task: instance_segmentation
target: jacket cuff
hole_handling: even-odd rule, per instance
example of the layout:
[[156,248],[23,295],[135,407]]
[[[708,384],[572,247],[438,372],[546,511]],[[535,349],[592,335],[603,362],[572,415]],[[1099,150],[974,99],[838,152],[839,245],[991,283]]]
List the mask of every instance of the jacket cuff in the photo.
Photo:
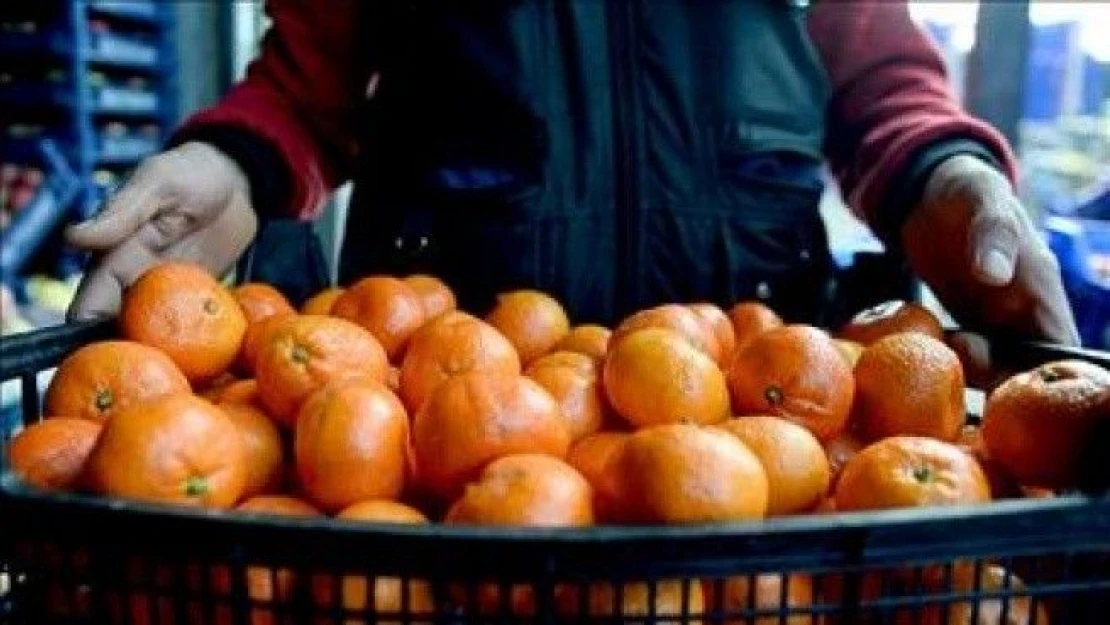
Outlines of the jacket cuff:
[[282,210],[288,203],[292,187],[291,173],[276,148],[264,139],[234,126],[213,124],[186,128],[173,135],[167,143],[169,148],[193,141],[206,143],[221,151],[238,164],[246,176],[249,184],[251,205],[259,219],[263,221],[288,217]]
[[909,214],[919,204],[930,176],[938,165],[949,158],[961,154],[975,156],[1006,174],[1005,167],[987,146],[973,139],[961,138],[941,140],[923,148],[911,158],[898,183],[892,184],[888,191],[886,199],[876,213],[874,227],[878,236],[887,245],[900,246],[900,234],[901,228]]

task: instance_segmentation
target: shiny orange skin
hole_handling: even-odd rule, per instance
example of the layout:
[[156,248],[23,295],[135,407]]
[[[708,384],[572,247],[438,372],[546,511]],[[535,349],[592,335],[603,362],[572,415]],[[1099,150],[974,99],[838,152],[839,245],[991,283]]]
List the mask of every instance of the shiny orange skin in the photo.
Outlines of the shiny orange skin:
[[893,300],[872,307],[858,313],[837,333],[838,337],[867,346],[888,335],[905,332],[914,332],[923,334],[938,340],[943,340],[943,328],[934,314],[918,303]]
[[613,410],[633,427],[645,427],[667,423],[687,422],[705,424],[720,422],[728,416],[729,400],[725,375],[706,353],[697,349],[673,330],[653,327],[634,332],[614,341],[603,366],[603,386]]
[[806,428],[782,418],[770,416],[743,416],[734,418],[716,426],[734,436],[747,446],[758,458],[766,473],[769,485],[767,516],[776,516],[802,513],[815,507],[828,490],[831,479],[831,471],[828,459],[820,443]]
[[831,472],[830,491],[835,488],[836,483],[845,465],[860,451],[866,446],[856,435],[849,431],[845,431],[823,445],[829,462]]
[[298,317],[293,313],[278,313],[248,325],[237,359],[237,366],[239,371],[249,375],[255,374],[258,356],[263,346],[267,344],[274,333],[288,321]]
[[726,312],[733,326],[735,337],[735,348],[737,352],[751,340],[766,331],[783,326],[785,322],[771,309],[760,302],[739,302]]
[[410,338],[424,323],[425,317],[422,301],[416,292],[401,280],[388,276],[372,276],[362,279],[349,287],[335,302],[330,314],[354,322],[369,331],[381,344],[391,362],[399,361]]
[[533,362],[524,374],[547,390],[556,401],[564,418],[572,440],[576,440],[600,430],[603,424],[607,409],[606,399],[601,386],[596,364],[592,359],[585,355],[572,352],[553,352]]
[[559,302],[547,294],[533,290],[519,290],[498,295],[495,306],[484,319],[505,336],[518,352],[523,366],[546,354],[569,333],[570,325],[565,311]]
[[714,333],[703,324],[700,317],[688,307],[676,304],[665,304],[637,312],[625,319],[614,329],[609,341],[609,348],[611,352],[621,340],[635,332],[649,328],[668,329],[676,333],[694,347],[710,357],[715,362],[719,362],[720,351]]
[[983,503],[991,500],[986,475],[975,460],[955,445],[927,437],[897,436],[884,439],[865,448],[849,461],[840,475],[835,492],[837,511],[851,511]]
[[554,351],[532,362],[525,371],[526,376],[546,368],[565,368],[580,376],[595,377],[600,373],[600,366],[598,362],[586,355],[570,351]]
[[591,487],[584,477],[563,461],[549,456],[537,454],[516,454],[502,457],[486,466],[477,479],[466,486],[461,497],[450,507],[444,522],[455,524],[550,527],[587,526],[594,522]]
[[120,328],[124,337],[164,351],[192,383],[200,383],[214,378],[228,369],[238,354],[247,326],[246,318],[232,294],[200,266],[186,263],[169,262],[157,265],[146,271],[123,294],[119,319]]
[[247,479],[242,496],[246,498],[275,493],[280,490],[284,476],[284,452],[282,440],[277,427],[268,415],[255,406],[244,403],[219,403],[218,405],[233,423],[240,433],[247,472]]
[[1095,365],[1079,361],[1060,361],[1046,364],[1008,379],[991,393],[985,405],[982,434],[988,454],[1023,485],[1047,488],[1070,488],[1076,486],[1079,478],[1081,458],[1096,424],[1110,417],[1110,372]]
[[231,290],[232,295],[239,305],[243,312],[248,325],[277,314],[289,314],[297,312],[285,296],[275,288],[267,284],[259,283],[245,283]]
[[120,410],[134,404],[150,400],[163,395],[190,392],[190,384],[172,360],[159,350],[132,341],[101,341],[82,347],[64,359],[55,372],[46,393],[44,409],[46,414],[103,422]]
[[303,303],[300,310],[301,314],[312,315],[328,315],[330,314],[335,302],[343,293],[346,289],[339,287],[330,287],[315,294]]
[[461,493],[465,484],[473,480],[489,462],[510,454],[539,453],[564,458],[569,447],[570,437],[555,400],[539,385],[524,376],[480,373],[469,373],[450,378],[440,386],[415,417],[413,428],[413,443],[419,480],[427,490],[445,500],[452,500]]
[[631,434],[624,432],[606,432],[596,432],[579,440],[572,445],[567,456],[567,462],[579,472],[590,484],[593,492],[595,516],[601,521],[618,521],[622,519],[624,498],[622,481],[619,471],[620,455]]
[[850,366],[854,369],[860,358],[864,349],[864,346],[856,342],[840,338],[833,338],[834,344]]
[[766,473],[756,455],[735,437],[721,431],[689,424],[668,424],[641,430],[631,435],[620,455],[618,473],[623,484],[628,516],[637,522],[684,524],[712,523],[764,518],[769,498],[769,485]]
[[326,511],[334,512],[364,500],[382,498],[395,499],[402,493],[407,476],[409,423],[407,414],[399,399],[380,382],[358,381],[328,386],[316,392],[306,400],[297,419],[294,434],[294,451],[300,486],[313,502]]
[[736,414],[764,414],[783,417],[806,427],[821,441],[828,441],[844,430],[851,410],[855,387],[851,369],[826,333],[814,327],[802,325],[790,325],[766,331],[749,341],[739,351],[728,373],[733,409]]
[[485,372],[504,375],[518,375],[521,371],[520,359],[514,347],[501,333],[485,322],[462,312],[449,312],[432,321],[416,333],[412,339],[401,366],[400,381],[400,393],[405,404],[412,413],[417,412],[439,385],[450,377],[469,372]]
[[[773,614],[752,619],[730,618],[723,621],[730,625],[778,625],[783,622],[775,612],[782,606],[799,611],[785,617],[785,625],[812,625],[821,620],[803,612],[814,606],[813,584],[809,576],[797,574],[787,576],[774,574],[760,574],[754,576],[754,590],[750,576],[739,576],[727,578],[718,582],[703,579],[702,586],[705,592],[705,604],[709,611],[719,610],[726,614],[741,614],[749,610],[765,611]],[[785,589],[785,603],[783,593]]]
[[457,306],[456,298],[452,290],[443,282],[434,276],[422,274],[413,274],[403,278],[403,282],[411,288],[420,299],[424,313],[425,320],[429,321],[447,312],[455,310]]
[[258,388],[257,381],[253,379],[244,379],[235,381],[218,389],[214,389],[200,395],[216,404],[243,404],[259,406]]
[[705,594],[700,580],[665,579],[654,582],[626,582],[618,589],[611,583],[599,582],[587,586],[586,615],[581,614],[583,603],[579,586],[567,584],[557,587],[555,591],[555,605],[557,613],[569,622],[585,617],[591,620],[612,618],[636,623],[651,616],[658,625],[701,625],[702,620],[698,617],[706,613]]
[[216,404],[216,399],[223,390],[225,388],[240,379],[230,372],[225,372],[216,378],[204,384],[193,390],[194,393]]
[[736,343],[735,329],[725,312],[718,306],[708,303],[696,303],[688,306],[690,310],[696,314],[705,329],[713,335],[718,349],[716,360],[722,367],[728,366],[735,353]]
[[136,500],[216,508],[229,508],[239,500],[247,484],[247,470],[241,435],[235,425],[220,408],[198,397],[178,393],[122,409],[108,421],[89,459],[87,467],[91,485],[102,494]]
[[964,452],[970,454],[980,465],[987,477],[992,499],[1013,499],[1027,496],[1023,487],[1001,464],[989,457],[983,437],[982,428],[978,425],[964,425],[956,443]]
[[301,499],[284,495],[262,495],[249,498],[245,500],[234,509],[238,512],[256,514],[261,514],[287,516],[321,516],[321,512],[311,504]]
[[598,361],[602,360],[607,352],[610,338],[612,333],[609,329],[599,325],[585,324],[572,327],[567,335],[552,347],[552,352],[567,351],[582,353]]
[[416,524],[429,522],[428,518],[420,511],[410,506],[390,500],[380,499],[370,499],[353,504],[343,509],[336,515],[336,519],[380,522],[385,523],[409,523]]
[[353,380],[386,381],[388,373],[388,364],[384,350],[371,334],[360,327],[345,320],[324,316],[301,315],[284,322],[270,334],[258,357],[256,377],[260,402],[280,424],[292,427],[302,403],[309,395],[329,384]]
[[[312,581],[312,594],[317,606],[330,607],[339,601],[345,610],[366,611],[372,596],[374,611],[379,614],[379,620],[374,622],[397,624],[389,615],[399,614],[406,609],[412,616],[414,625],[430,622],[418,617],[431,614],[435,611],[435,604],[430,585],[425,580],[409,579],[407,591],[402,587],[402,579],[391,577],[375,577],[372,590],[366,577],[358,575],[344,575],[340,581],[340,594],[336,597],[334,576],[316,575]],[[417,510],[399,503],[386,500],[369,500],[354,504],[340,512],[336,518],[348,521],[375,523],[414,524],[426,524],[429,520]],[[343,625],[363,625],[366,621],[362,619],[346,618]]]
[[911,332],[891,335],[880,339],[866,348],[855,368],[856,392],[854,415],[858,423],[861,436],[866,442],[897,435],[927,436],[954,443],[966,419],[964,378],[962,367],[956,354],[942,342],[923,334]]
[[90,420],[61,417],[54,417],[30,425],[14,436],[8,444],[7,455],[10,468],[24,483],[39,489],[64,491],[75,490],[80,484],[84,468],[101,432],[102,423]]

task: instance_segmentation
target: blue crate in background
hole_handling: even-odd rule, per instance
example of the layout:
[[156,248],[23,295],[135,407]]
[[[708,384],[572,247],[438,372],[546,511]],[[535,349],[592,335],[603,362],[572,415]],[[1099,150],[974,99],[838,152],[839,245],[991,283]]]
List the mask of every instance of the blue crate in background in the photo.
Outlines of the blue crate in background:
[[[1,22],[0,65],[6,69],[0,87],[0,109],[4,110],[5,127],[0,139],[0,163],[22,166],[44,167],[47,178],[53,174],[38,148],[45,139],[53,142],[82,186],[71,202],[61,223],[87,218],[98,210],[106,194],[105,178],[116,180],[143,158],[159,150],[167,132],[177,123],[176,50],[173,4],[151,0],[60,0],[41,12],[18,13],[12,22]],[[58,272],[75,265],[63,252],[57,262]],[[43,226],[58,228],[59,222],[51,220]],[[46,241],[45,235],[27,239]]]
[[1045,219],[1044,228],[1048,244],[1060,263],[1062,277],[1065,290],[1075,315],[1083,346],[1101,349],[1110,348],[1110,221],[1086,218],[1074,215],[1052,215]]

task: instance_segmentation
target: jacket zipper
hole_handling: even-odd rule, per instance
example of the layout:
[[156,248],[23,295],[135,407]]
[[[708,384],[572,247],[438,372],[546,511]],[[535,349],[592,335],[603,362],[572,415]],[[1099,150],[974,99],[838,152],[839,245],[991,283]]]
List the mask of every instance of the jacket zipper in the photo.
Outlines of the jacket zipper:
[[[612,93],[614,128],[614,165],[616,173],[615,192],[616,283],[614,290],[614,304],[631,303],[638,306],[640,298],[639,257],[639,155],[636,74],[636,0],[621,0],[616,2],[607,2],[611,68],[615,88]],[[617,304],[614,311],[619,315],[629,313]]]

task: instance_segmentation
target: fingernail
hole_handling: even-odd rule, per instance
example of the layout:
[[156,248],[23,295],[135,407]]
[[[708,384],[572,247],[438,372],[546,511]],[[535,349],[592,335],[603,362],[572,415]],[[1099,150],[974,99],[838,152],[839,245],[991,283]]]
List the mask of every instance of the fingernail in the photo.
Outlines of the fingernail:
[[997,285],[1002,285],[1008,283],[1012,278],[1013,268],[1012,263],[1009,257],[999,249],[992,248],[988,250],[980,256],[978,263],[981,271],[986,279],[991,283]]

